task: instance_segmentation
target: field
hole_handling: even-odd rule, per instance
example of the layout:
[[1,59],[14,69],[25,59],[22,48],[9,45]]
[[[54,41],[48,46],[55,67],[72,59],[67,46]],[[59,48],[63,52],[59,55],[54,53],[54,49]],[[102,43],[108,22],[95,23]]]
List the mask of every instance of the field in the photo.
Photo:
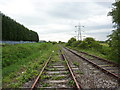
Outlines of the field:
[[50,55],[50,54],[54,53],[53,51],[57,50],[57,46],[50,43],[32,43],[28,44],[24,44],[8,45],[4,45],[2,49],[3,49],[2,63],[3,67],[2,70],[3,80],[2,84],[3,82],[3,88],[18,87],[22,86],[22,84],[30,80],[35,78],[38,74],[45,61],[47,60]]

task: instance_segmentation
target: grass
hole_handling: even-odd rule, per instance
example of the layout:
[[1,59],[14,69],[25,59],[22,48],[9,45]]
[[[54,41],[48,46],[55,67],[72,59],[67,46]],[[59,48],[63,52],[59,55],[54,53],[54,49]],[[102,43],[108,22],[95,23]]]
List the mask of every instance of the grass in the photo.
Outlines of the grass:
[[20,60],[28,57],[32,55],[36,52],[40,52],[45,49],[49,48],[48,45],[49,44],[41,43],[43,44],[37,43],[26,43],[28,44],[23,44],[9,45],[5,45],[2,49],[2,55],[3,53],[2,58],[2,63],[3,67],[6,67],[15,63],[19,61],[22,61]]
[[[50,86],[49,83],[40,83],[42,82],[38,83],[43,87],[49,87]],[[40,90],[41,90],[41,89],[40,88]],[[44,90],[44,89],[43,88],[43,90]]]
[[54,80],[60,80],[65,78],[65,76],[55,76],[50,79]]
[[99,43],[103,46],[109,47],[110,46],[106,43]]
[[74,80],[69,80],[67,84],[73,86],[75,86],[75,84]]
[[81,74],[85,74],[84,73],[78,70],[74,72]]
[[44,79],[48,79],[53,78],[51,76],[47,75],[43,75],[39,78],[43,80]]
[[74,61],[73,63],[75,66],[79,67],[79,63]]
[[[56,45],[53,45],[49,43],[33,43],[29,44],[24,44],[12,45],[8,45],[3,47],[3,57],[2,57],[5,61],[7,60],[11,63],[7,66],[4,66],[2,70],[3,70],[3,88],[16,88],[21,86],[26,82],[36,77],[40,71],[43,66],[44,62],[47,60],[51,53],[53,53],[52,50],[56,49]],[[17,59],[14,58],[18,57],[17,58]],[[26,55],[23,55],[24,54]]]
[[[111,59],[110,54],[111,48],[107,45],[109,44],[104,44],[106,43],[102,44],[100,45],[102,45],[102,49],[99,50],[99,51],[93,48],[88,49],[84,49],[77,47],[72,47],[68,46],[69,48],[79,51],[77,52],[82,52],[80,51],[85,52],[89,54],[97,56],[104,59],[110,60],[110,61],[118,63],[117,61]],[[90,57],[89,56],[89,58],[90,58]]]
[[45,70],[52,71],[54,71],[58,69],[56,68],[52,68],[54,67],[50,68],[45,68]]

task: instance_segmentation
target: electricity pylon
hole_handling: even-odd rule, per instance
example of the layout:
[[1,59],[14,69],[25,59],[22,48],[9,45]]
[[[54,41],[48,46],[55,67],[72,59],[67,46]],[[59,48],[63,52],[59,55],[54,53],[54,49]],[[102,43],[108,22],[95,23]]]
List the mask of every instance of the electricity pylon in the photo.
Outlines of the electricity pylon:
[[78,28],[78,40],[81,40],[82,42],[82,36],[81,31],[81,27],[85,27],[83,26],[81,26],[80,23],[76,26],[74,27]]

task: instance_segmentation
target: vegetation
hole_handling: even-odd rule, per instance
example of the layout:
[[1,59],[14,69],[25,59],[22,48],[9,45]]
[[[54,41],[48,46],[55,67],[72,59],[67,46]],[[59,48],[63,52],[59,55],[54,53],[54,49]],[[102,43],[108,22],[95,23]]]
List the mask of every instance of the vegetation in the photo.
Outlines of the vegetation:
[[[46,61],[50,55],[51,54],[55,52],[51,52],[54,50],[55,51],[57,47],[55,47],[57,46],[50,43],[29,43],[31,44],[26,44],[10,45],[6,45],[3,47],[3,51],[4,55],[3,53],[4,56],[2,57],[4,62],[3,61],[4,65],[4,68],[3,66],[2,71],[3,79],[2,77],[3,82],[2,82],[3,84],[3,88],[16,88],[22,86],[24,83],[29,81],[35,78],[38,74]],[[6,61],[7,59],[7,63]]]
[[109,59],[115,62],[120,63],[119,56],[120,58],[120,1],[113,3],[113,7],[111,13],[110,11],[108,15],[111,16],[112,16],[113,20],[114,27],[117,28],[111,32],[113,33],[108,36],[110,38],[106,41],[96,41],[92,38],[89,37],[85,39],[82,41],[78,41],[74,38],[71,38],[66,45],[66,46],[70,46],[68,47],[73,48],[77,50],[84,51],[91,54],[99,56],[106,59]]
[[79,63],[74,61],[73,63],[75,66],[79,67]]
[[112,34],[107,37],[109,37],[108,42],[112,49],[111,50],[111,58],[119,62],[120,64],[119,56],[120,58],[120,1],[113,3],[113,7],[111,13],[110,11],[108,15],[112,16],[113,20],[114,28],[115,26],[116,30],[113,30]]
[[1,16],[2,14],[2,40],[17,41],[34,41],[38,42],[39,40],[38,34],[37,33],[33,31],[28,29],[14,20],[7,16],[5,16],[5,15],[0,13]]
[[75,84],[74,80],[69,80],[67,84],[73,86],[75,86]]
[[19,61],[21,62],[21,60],[30,56],[34,53],[36,52],[40,52],[42,49],[46,49],[50,47],[48,47],[49,43],[48,45],[44,43],[43,44],[35,43],[37,44],[33,43],[30,43],[32,44],[26,43],[28,44],[23,44],[9,45],[5,45],[2,49],[2,66],[5,67],[9,66],[10,65],[14,64]]
[[111,53],[110,55],[111,50],[111,46],[110,48],[109,45],[105,42],[100,43],[100,42],[95,40],[94,38],[88,37],[86,38],[82,41],[78,41],[74,38],[75,39],[71,38],[68,42],[67,44],[66,42],[66,46],[68,47],[76,50],[79,51],[87,52],[87,53],[95,55],[100,57],[103,58],[107,59],[112,60],[115,62],[117,62],[117,61],[111,58]]

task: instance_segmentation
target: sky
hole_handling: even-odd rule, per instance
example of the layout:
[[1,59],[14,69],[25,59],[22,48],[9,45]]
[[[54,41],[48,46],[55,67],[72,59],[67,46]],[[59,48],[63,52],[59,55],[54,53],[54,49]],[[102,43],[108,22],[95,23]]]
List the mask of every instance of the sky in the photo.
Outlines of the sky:
[[96,39],[97,40],[103,40],[101,41],[107,40],[107,35],[109,35],[112,31],[113,29],[112,18],[111,16],[107,16],[108,12],[111,11],[112,7],[112,3],[116,1],[113,0],[0,0],[0,10],[1,12],[15,20],[29,29],[37,32],[40,40],[53,41],[62,41],[67,42],[71,37],[75,37],[76,38],[78,32],[78,28],[75,27],[75,26],[80,24],[81,26],[82,39],[83,39],[87,37],[92,37]]

